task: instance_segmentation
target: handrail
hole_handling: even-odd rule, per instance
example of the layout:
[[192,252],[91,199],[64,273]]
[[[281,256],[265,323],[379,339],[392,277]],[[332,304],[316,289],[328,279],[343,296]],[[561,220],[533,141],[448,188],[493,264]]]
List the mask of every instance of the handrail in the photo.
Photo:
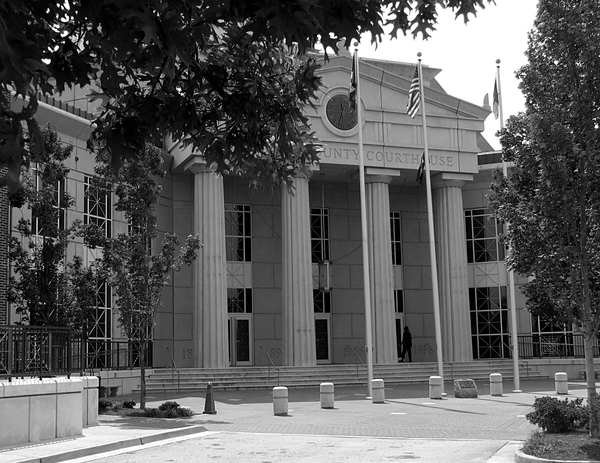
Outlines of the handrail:
[[[345,346],[347,347],[362,364],[362,365],[366,367],[367,366],[357,353],[354,350],[350,345]],[[357,378],[358,380],[359,376],[359,369],[358,371],[359,366],[358,362],[356,362]]]
[[278,368],[277,369],[274,363],[264,346],[260,346],[262,351],[264,351],[271,365],[270,365],[268,365],[268,378],[270,382],[271,377],[270,373],[272,365],[274,370],[276,370],[278,374],[277,377],[277,386],[279,386],[280,382],[280,372]]
[[[171,361],[172,382],[174,382],[174,372],[177,371],[177,380],[178,392],[180,392],[180,371],[177,369],[175,361],[173,356],[168,347],[166,349],[166,354],[170,355]],[[166,363],[168,364],[168,357]]]
[[453,382],[454,379],[453,368],[453,362],[450,362],[444,359],[442,355],[442,364],[445,364],[450,366],[450,378]]

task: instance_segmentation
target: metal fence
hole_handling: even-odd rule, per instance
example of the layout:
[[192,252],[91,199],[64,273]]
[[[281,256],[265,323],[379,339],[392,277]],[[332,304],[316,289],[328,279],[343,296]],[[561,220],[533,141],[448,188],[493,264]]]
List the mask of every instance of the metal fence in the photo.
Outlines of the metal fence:
[[[576,334],[540,334],[538,335],[522,335],[518,336],[518,346],[520,358],[582,358],[585,356],[583,336]],[[593,352],[594,357],[600,356],[600,350],[597,337],[594,341]]]
[[[133,343],[126,341],[119,341],[87,339],[67,328],[19,326],[0,326],[0,377],[18,377],[68,375],[72,373],[83,373],[108,369],[128,369],[140,366],[140,352]],[[146,350],[145,361],[147,367],[152,367],[152,346],[150,342]]]

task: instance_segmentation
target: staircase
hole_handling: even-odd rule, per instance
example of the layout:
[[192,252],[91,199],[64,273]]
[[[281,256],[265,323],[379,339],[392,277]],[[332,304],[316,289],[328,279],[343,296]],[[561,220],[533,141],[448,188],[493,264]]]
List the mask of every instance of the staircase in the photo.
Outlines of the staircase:
[[[233,367],[225,369],[154,369],[146,378],[147,393],[176,393],[205,391],[207,383],[211,382],[215,390],[269,389],[279,385],[291,388],[302,388],[317,387],[324,382],[330,382],[337,386],[365,385],[367,378],[367,368],[363,365],[335,364],[337,365],[320,365],[312,367],[291,367],[287,366],[275,367]],[[444,380],[462,379],[489,380],[490,373],[499,373],[506,379],[513,379],[513,365],[511,360],[481,360],[470,362],[458,362],[444,364]],[[387,365],[374,365],[373,370],[373,379],[383,379],[385,384],[428,383],[429,377],[437,375],[437,363],[400,363]],[[520,370],[520,379],[541,378],[540,373],[522,364]]]

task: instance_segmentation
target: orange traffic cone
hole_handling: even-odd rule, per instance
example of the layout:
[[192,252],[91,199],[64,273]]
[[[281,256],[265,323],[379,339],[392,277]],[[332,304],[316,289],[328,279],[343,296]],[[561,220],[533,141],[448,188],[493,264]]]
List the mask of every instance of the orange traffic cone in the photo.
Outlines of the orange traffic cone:
[[216,414],[216,413],[213,395],[213,386],[211,382],[210,381],[207,385],[205,404],[204,414]]

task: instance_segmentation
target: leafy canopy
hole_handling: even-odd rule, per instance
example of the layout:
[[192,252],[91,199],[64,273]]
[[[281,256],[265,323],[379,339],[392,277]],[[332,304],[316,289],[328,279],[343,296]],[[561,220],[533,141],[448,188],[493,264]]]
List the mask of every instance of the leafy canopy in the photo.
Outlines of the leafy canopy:
[[510,224],[507,240],[511,250],[508,262],[516,272],[535,278],[524,287],[529,307],[535,314],[543,314],[562,322],[577,321],[593,332],[597,330],[600,314],[600,128],[600,12],[594,0],[544,0],[539,3],[539,12],[529,38],[528,63],[518,73],[526,100],[526,112],[510,119],[501,138],[505,160],[514,164],[509,180],[497,175],[491,204],[500,218]]
[[[449,8],[465,20],[492,0],[294,0],[283,2],[275,0],[100,0],[91,2],[78,0],[31,2],[0,0],[0,90],[12,90],[26,101],[25,110],[10,111],[8,98],[0,92],[0,165],[8,166],[9,172],[3,181],[12,187],[16,186],[21,164],[40,154],[39,133],[32,118],[36,111],[38,94],[53,94],[75,86],[94,88],[93,98],[100,98],[104,105],[95,118],[91,146],[109,156],[113,168],[143,152],[145,142],[159,143],[165,133],[203,153],[209,163],[215,162],[219,170],[249,174],[257,182],[286,180],[296,169],[316,160],[319,147],[302,114],[302,107],[310,103],[321,83],[315,74],[319,64],[304,53],[320,42],[327,49],[337,51],[336,44],[343,36],[348,44],[369,33],[373,42],[381,41],[384,26],[390,25],[393,38],[400,32],[427,37],[435,28],[439,10]],[[26,148],[22,126],[24,120],[28,122],[32,151]]]

